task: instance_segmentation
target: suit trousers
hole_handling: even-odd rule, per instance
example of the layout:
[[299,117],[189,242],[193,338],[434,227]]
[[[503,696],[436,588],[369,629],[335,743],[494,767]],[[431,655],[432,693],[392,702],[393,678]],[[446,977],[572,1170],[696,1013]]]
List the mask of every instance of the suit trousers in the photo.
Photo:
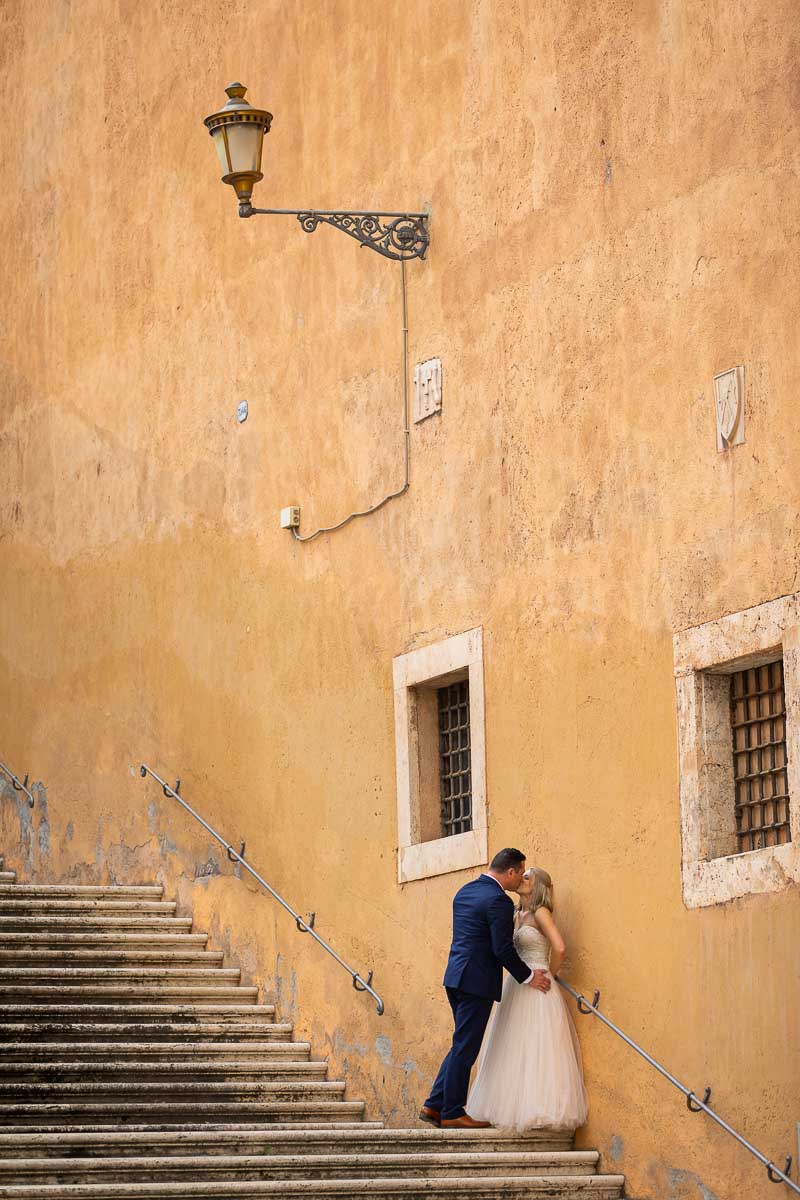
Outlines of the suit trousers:
[[494,1001],[490,998],[474,995],[457,988],[447,987],[446,991],[453,1014],[455,1025],[451,1048],[442,1063],[425,1106],[440,1112],[443,1120],[455,1119],[464,1115],[471,1070],[478,1056],[483,1038]]

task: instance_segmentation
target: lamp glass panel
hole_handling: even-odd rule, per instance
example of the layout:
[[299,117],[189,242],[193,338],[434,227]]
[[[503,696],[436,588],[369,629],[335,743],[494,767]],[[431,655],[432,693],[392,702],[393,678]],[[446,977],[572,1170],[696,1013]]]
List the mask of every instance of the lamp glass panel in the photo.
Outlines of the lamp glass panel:
[[225,142],[225,138],[222,127],[219,127],[212,132],[212,137],[219,159],[223,174],[229,174],[231,169],[229,165],[228,160]]
[[244,172],[257,171],[259,167],[260,152],[263,135],[263,126],[254,122],[249,122],[245,124],[232,124],[227,126],[227,132],[232,168],[232,172]]

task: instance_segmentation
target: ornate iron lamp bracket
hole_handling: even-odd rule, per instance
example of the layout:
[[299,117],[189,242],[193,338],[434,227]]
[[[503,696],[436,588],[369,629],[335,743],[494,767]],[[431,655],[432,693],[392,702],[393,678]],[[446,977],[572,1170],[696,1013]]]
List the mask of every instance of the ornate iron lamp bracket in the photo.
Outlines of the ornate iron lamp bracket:
[[239,217],[248,218],[254,215],[295,215],[305,233],[313,233],[321,222],[331,225],[358,241],[362,247],[367,247],[392,260],[403,261],[416,258],[424,259],[430,238],[427,226],[428,213],[414,213],[323,210],[292,210],[255,208],[248,201],[239,204]]

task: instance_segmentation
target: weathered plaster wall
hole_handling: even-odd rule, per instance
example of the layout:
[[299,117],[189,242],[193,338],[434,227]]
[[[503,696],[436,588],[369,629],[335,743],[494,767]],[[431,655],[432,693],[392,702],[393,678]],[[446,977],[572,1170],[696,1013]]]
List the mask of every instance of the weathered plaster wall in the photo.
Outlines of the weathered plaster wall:
[[[394,1124],[411,1119],[446,1042],[447,1016],[440,986],[452,893],[466,875],[397,886],[391,657],[444,635],[484,627],[490,845],[519,844],[554,874],[576,982],[601,987],[607,1011],[693,1085],[713,1084],[716,1107],[776,1157],[792,1149],[798,1107],[797,890],[686,912],[681,901],[673,631],[798,589],[798,470],[798,23],[793,0],[420,3],[366,6],[346,0],[155,3],[7,0],[0,11],[0,87],[4,99],[0,423],[2,753],[48,786],[32,816],[2,791],[1,848],[27,879],[161,880],[349,1079],[353,1093]],[[326,228],[307,238],[289,218],[239,222],[201,122],[236,77],[275,115],[257,204],[433,206],[431,255],[408,269],[411,362],[442,356],[445,411],[412,432],[412,490],[371,518],[302,548],[276,526],[279,507],[300,502],[306,529],[374,501],[401,481],[399,270]],[[604,1031],[580,1021],[593,1114],[582,1138],[628,1175],[630,1195],[660,1200],[773,1195],[763,1173]],[[134,768],[143,760],[183,778],[183,790],[232,840],[246,835],[250,857],[355,963],[373,967],[389,1011],[381,1021],[321,957]],[[739,362],[746,366],[747,442],[730,454],[716,454],[711,376]],[[244,427],[234,421],[240,397],[252,406]]]

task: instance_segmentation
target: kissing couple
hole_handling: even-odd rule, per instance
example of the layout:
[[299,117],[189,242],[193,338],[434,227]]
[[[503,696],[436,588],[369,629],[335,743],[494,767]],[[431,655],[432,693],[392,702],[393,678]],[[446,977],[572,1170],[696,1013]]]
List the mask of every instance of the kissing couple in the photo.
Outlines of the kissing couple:
[[[535,867],[527,871],[525,854],[508,847],[496,853],[487,871],[458,890],[453,900],[453,935],[444,983],[455,1023],[451,1048],[442,1063],[432,1089],[419,1114],[421,1120],[446,1128],[575,1129],[585,1122],[588,1110],[577,1037],[560,989],[551,985],[565,958],[566,946],[553,918],[553,884],[547,872]],[[468,1097],[469,1076],[483,1043],[480,1065]],[[506,892],[519,894],[518,909]],[[501,1002],[492,1015],[494,1001]],[[503,983],[503,968],[509,973]]]

